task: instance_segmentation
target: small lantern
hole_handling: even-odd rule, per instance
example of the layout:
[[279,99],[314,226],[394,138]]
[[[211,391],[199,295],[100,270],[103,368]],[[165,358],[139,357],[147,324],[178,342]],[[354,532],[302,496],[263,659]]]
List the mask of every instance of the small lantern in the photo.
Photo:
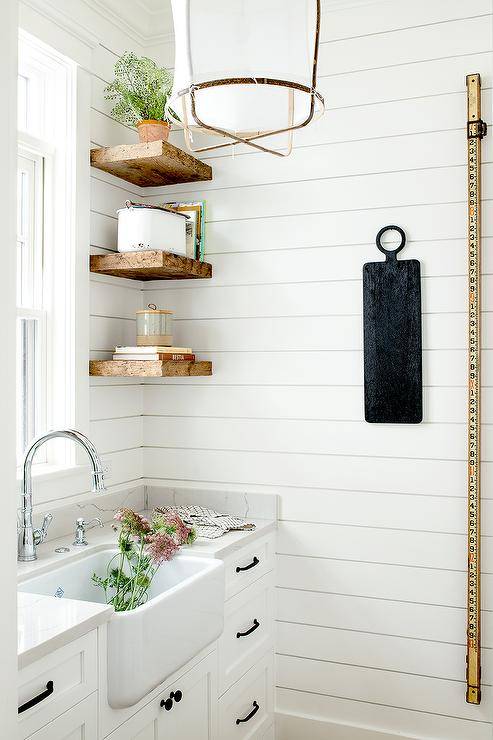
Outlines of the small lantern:
[[[245,143],[259,150],[284,156],[291,152],[293,131],[304,127],[324,112],[324,99],[316,89],[316,75],[320,29],[320,0],[172,0],[175,35],[175,67],[174,86],[168,107],[169,114],[177,125],[184,129],[186,144],[191,151],[201,152]],[[228,142],[193,150],[192,146],[194,130],[227,138]],[[261,144],[264,137],[288,134],[288,151],[284,153]]]

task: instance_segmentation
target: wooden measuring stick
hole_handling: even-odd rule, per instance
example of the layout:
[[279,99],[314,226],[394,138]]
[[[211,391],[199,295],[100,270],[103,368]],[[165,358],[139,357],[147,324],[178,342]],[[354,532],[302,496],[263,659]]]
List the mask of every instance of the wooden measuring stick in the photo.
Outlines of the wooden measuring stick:
[[481,80],[479,74],[471,74],[466,77],[467,92],[468,192],[468,289],[469,294],[468,317],[468,454],[467,469],[468,473],[467,538],[468,553],[467,586],[467,609],[466,702],[473,704],[481,704],[481,651],[480,647],[481,629],[480,548],[480,405],[481,379],[480,369],[481,361],[481,140],[486,134],[486,125],[481,118]]

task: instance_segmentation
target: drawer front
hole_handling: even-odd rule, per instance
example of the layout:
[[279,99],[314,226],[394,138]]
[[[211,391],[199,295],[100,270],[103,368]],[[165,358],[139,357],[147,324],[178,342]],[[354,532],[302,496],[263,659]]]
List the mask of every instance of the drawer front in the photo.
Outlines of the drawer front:
[[270,572],[228,600],[225,606],[225,624],[223,633],[218,643],[219,665],[219,694],[222,694],[257,662],[273,645],[274,635],[274,573]]
[[227,600],[268,572],[274,569],[275,557],[275,538],[273,534],[253,542],[225,560],[226,580],[226,600]]
[[30,736],[29,740],[94,740],[98,737],[97,720],[98,703],[97,702],[97,693],[94,693],[34,734]]
[[219,699],[219,740],[256,740],[262,738],[273,723],[273,699],[274,689],[273,652],[269,652],[249,671]]
[[91,694],[97,689],[97,631],[92,632],[57,650],[23,669],[19,674],[19,687],[18,698],[19,708],[28,703],[37,702],[19,714],[20,738],[26,738]]

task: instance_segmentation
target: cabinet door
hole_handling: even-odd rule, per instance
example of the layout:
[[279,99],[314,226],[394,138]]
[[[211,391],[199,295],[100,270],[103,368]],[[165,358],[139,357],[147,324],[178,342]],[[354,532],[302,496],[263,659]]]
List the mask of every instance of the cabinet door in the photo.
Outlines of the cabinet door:
[[162,711],[159,705],[159,702],[155,700],[143,708],[106,738],[106,740],[163,740],[162,731],[160,727],[161,713]]
[[152,701],[110,735],[106,740],[216,740],[217,655],[215,651],[173,684],[169,686]]
[[[216,740],[217,670],[217,656],[215,652],[202,661],[181,679],[175,682],[160,698],[160,702],[165,702],[161,716],[159,738],[165,740]],[[170,707],[167,711],[166,706]]]
[[90,696],[29,737],[28,740],[92,740],[98,737],[97,724],[97,714],[98,710],[97,697],[97,692]]

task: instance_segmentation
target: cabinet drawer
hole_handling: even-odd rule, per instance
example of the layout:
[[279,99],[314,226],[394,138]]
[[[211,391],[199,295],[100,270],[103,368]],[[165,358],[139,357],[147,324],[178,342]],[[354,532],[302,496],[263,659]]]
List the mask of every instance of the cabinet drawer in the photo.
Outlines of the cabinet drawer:
[[224,631],[218,642],[219,666],[219,694],[222,694],[257,662],[273,645],[274,633],[274,573],[270,572],[241,591],[226,602]]
[[21,670],[19,674],[19,684],[18,701],[19,709],[32,700],[39,699],[36,703],[19,714],[20,738],[26,738],[92,693],[97,689],[97,631],[92,632],[59,649]]
[[98,703],[97,700],[97,693],[94,693],[66,712],[34,734],[29,737],[29,740],[94,740],[98,737],[97,720]]
[[273,671],[273,653],[269,652],[219,699],[219,740],[251,740],[263,737],[273,722],[273,684],[274,680]]
[[253,542],[225,560],[226,584],[226,600],[245,588],[265,574],[274,569],[275,555],[275,539],[273,534]]

